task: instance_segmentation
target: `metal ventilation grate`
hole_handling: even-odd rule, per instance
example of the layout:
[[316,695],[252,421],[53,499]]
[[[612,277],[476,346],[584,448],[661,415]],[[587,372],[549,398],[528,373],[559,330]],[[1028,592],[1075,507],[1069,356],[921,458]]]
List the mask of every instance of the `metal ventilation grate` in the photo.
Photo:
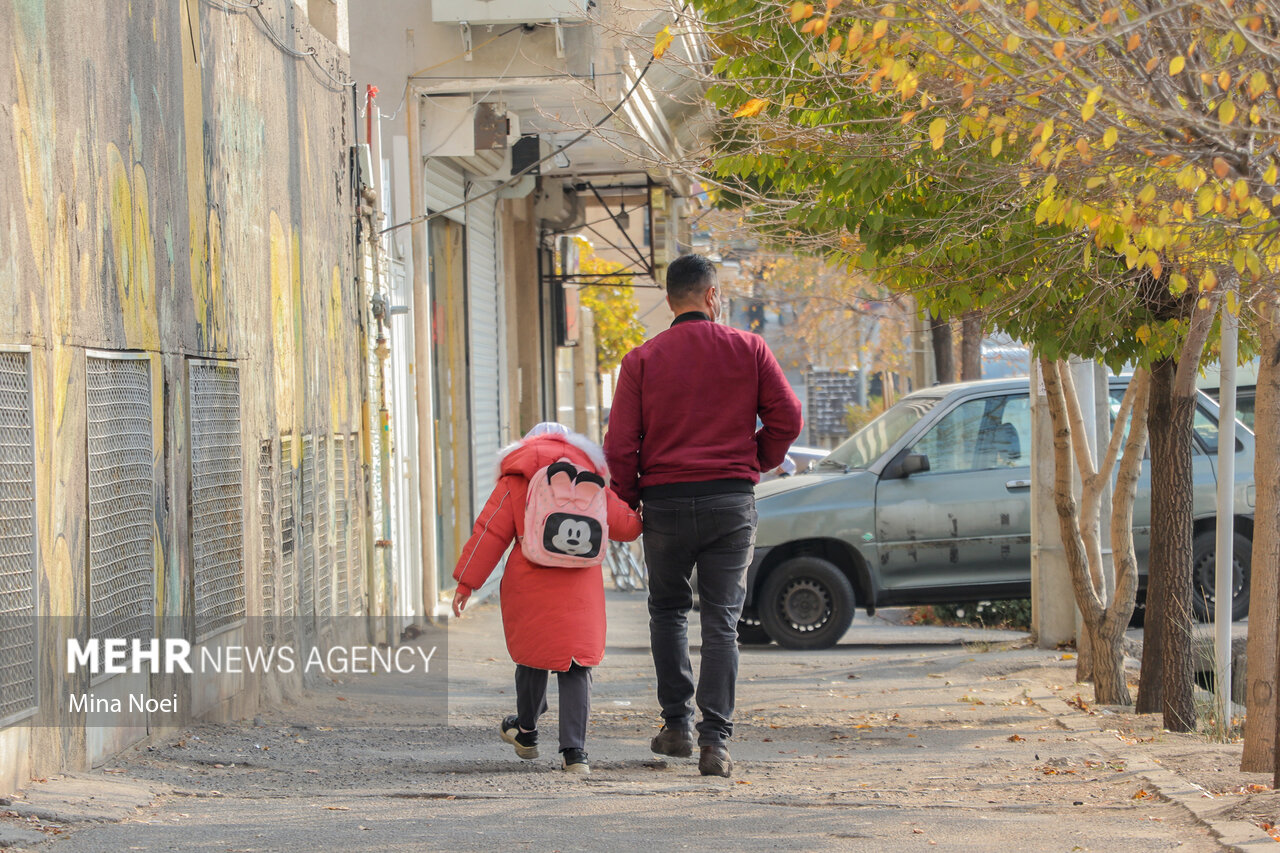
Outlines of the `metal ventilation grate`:
[[189,361],[192,519],[191,530],[194,573],[196,634],[198,640],[244,619],[246,610],[243,553],[243,481],[240,412],[239,369],[226,363]]
[[361,510],[360,492],[361,474],[360,456],[357,436],[353,433],[347,438],[349,467],[348,472],[347,503],[350,520],[348,541],[350,578],[349,586],[351,599],[350,612],[355,617],[363,613],[363,568],[362,551],[364,515]]
[[300,575],[300,609],[305,638],[314,638],[316,625],[315,620],[315,504],[314,441],[312,435],[308,434],[303,436],[303,454],[300,462],[301,478],[301,523],[300,528],[302,560]]
[[350,612],[349,547],[350,534],[347,496],[348,482],[348,464],[346,436],[338,435],[333,438],[334,458],[334,528],[335,532],[334,553],[334,571],[336,582],[336,606],[338,615],[343,618]]
[[25,353],[0,352],[0,719],[8,720],[34,709],[37,703],[36,661],[34,460],[33,427],[29,355]]
[[326,436],[321,436],[318,441],[316,460],[317,501],[316,508],[317,604],[321,628],[328,627],[332,621],[333,589],[333,565],[331,543],[330,483],[329,470],[329,444]]
[[297,557],[296,552],[294,498],[294,471],[292,459],[293,436],[283,435],[280,440],[281,456],[279,491],[281,537],[280,584],[280,602],[279,611],[281,627],[280,633],[282,642],[289,644],[295,639]]
[[274,471],[272,441],[268,439],[260,442],[258,465],[260,528],[261,540],[261,579],[263,635],[264,643],[268,646],[274,645],[276,633],[275,619],[276,615],[276,575]]
[[89,553],[90,635],[99,638],[148,638],[154,636],[154,546],[155,500],[153,466],[153,425],[151,367],[149,360],[90,356],[86,360]]

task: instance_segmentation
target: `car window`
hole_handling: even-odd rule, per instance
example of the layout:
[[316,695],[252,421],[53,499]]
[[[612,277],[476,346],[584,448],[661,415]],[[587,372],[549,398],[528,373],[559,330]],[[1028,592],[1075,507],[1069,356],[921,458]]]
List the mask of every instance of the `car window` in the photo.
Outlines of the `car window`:
[[1029,402],[1027,394],[983,398],[966,401],[947,414],[914,445],[910,452],[929,456],[930,473],[950,473],[1027,465],[1031,434]]
[[[1201,406],[1197,406],[1193,423],[1193,428],[1208,454],[1217,454],[1219,439],[1219,432],[1218,421],[1211,413]],[[1244,447],[1242,442],[1237,438],[1235,448],[1237,453],[1241,452]]]
[[1255,403],[1255,394],[1253,390],[1240,389],[1237,393],[1237,419],[1252,431],[1254,427]]
[[[1197,405],[1193,421],[1193,429],[1200,441],[1192,445],[1192,454],[1199,455],[1206,453],[1216,454],[1218,446],[1218,423],[1215,417],[1202,406]],[[1113,387],[1110,392],[1111,425],[1114,430],[1121,402],[1125,389]],[[1241,452],[1245,446],[1237,438],[1236,451]],[[1127,419],[1124,428],[1124,435],[1126,439],[1131,419]]]
[[836,448],[817,465],[853,468],[867,468],[878,459],[929,412],[942,399],[935,397],[911,397],[897,403]]

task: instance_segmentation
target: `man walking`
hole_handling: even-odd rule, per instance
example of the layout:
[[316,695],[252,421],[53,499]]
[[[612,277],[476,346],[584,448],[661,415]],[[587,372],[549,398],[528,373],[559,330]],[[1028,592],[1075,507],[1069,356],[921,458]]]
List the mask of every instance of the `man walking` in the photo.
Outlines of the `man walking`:
[[[695,700],[702,719],[697,725],[701,774],[729,777],[733,767],[726,744],[731,736],[738,662],[737,627],[746,593],[746,571],[752,556],[756,523],[753,488],[761,472],[778,467],[802,427],[800,404],[761,337],[716,323],[722,305],[714,266],[704,256],[682,255],[667,270],[667,302],[675,316],[671,327],[623,358],[604,447],[616,493],[634,507],[643,504],[643,543],[648,568],[651,643],[664,726],[651,743],[654,753],[680,757],[692,756]],[[687,615],[692,606],[691,573],[696,565],[702,630],[701,665],[696,694],[688,648]]]

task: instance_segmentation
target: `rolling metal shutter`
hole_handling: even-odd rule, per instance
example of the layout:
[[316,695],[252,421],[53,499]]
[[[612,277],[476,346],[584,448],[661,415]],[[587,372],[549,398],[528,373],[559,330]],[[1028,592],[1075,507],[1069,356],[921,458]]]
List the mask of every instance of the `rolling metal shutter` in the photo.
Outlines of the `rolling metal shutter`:
[[[423,171],[425,200],[428,211],[435,212],[447,210],[463,203],[466,184],[462,171],[438,159],[428,159]],[[467,209],[459,207],[445,214],[445,217],[460,223],[465,223]]]
[[[468,317],[470,342],[474,488],[473,503],[478,516],[493,486],[497,454],[500,448],[500,308],[495,196],[475,200],[467,206]],[[474,196],[483,191],[483,186],[473,186],[469,194]]]

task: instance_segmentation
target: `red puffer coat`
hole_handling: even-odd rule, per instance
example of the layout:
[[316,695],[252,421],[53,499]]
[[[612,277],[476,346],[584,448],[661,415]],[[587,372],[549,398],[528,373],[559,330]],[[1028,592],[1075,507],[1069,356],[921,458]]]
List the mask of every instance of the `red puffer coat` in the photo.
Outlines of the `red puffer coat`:
[[[510,551],[500,589],[503,622],[508,650],[515,663],[538,669],[566,671],[573,662],[589,667],[598,665],[603,658],[606,628],[603,577],[599,567],[581,568],[536,567],[529,562],[518,545]],[[562,458],[607,477],[607,469],[601,449],[580,435],[551,435],[525,439],[504,450],[499,460],[499,480],[475,524],[472,535],[463,548],[453,575],[460,587],[474,589],[484,584],[513,540],[523,535],[525,504],[529,479],[536,471]],[[607,489],[609,539],[632,541],[641,533],[640,517]]]

